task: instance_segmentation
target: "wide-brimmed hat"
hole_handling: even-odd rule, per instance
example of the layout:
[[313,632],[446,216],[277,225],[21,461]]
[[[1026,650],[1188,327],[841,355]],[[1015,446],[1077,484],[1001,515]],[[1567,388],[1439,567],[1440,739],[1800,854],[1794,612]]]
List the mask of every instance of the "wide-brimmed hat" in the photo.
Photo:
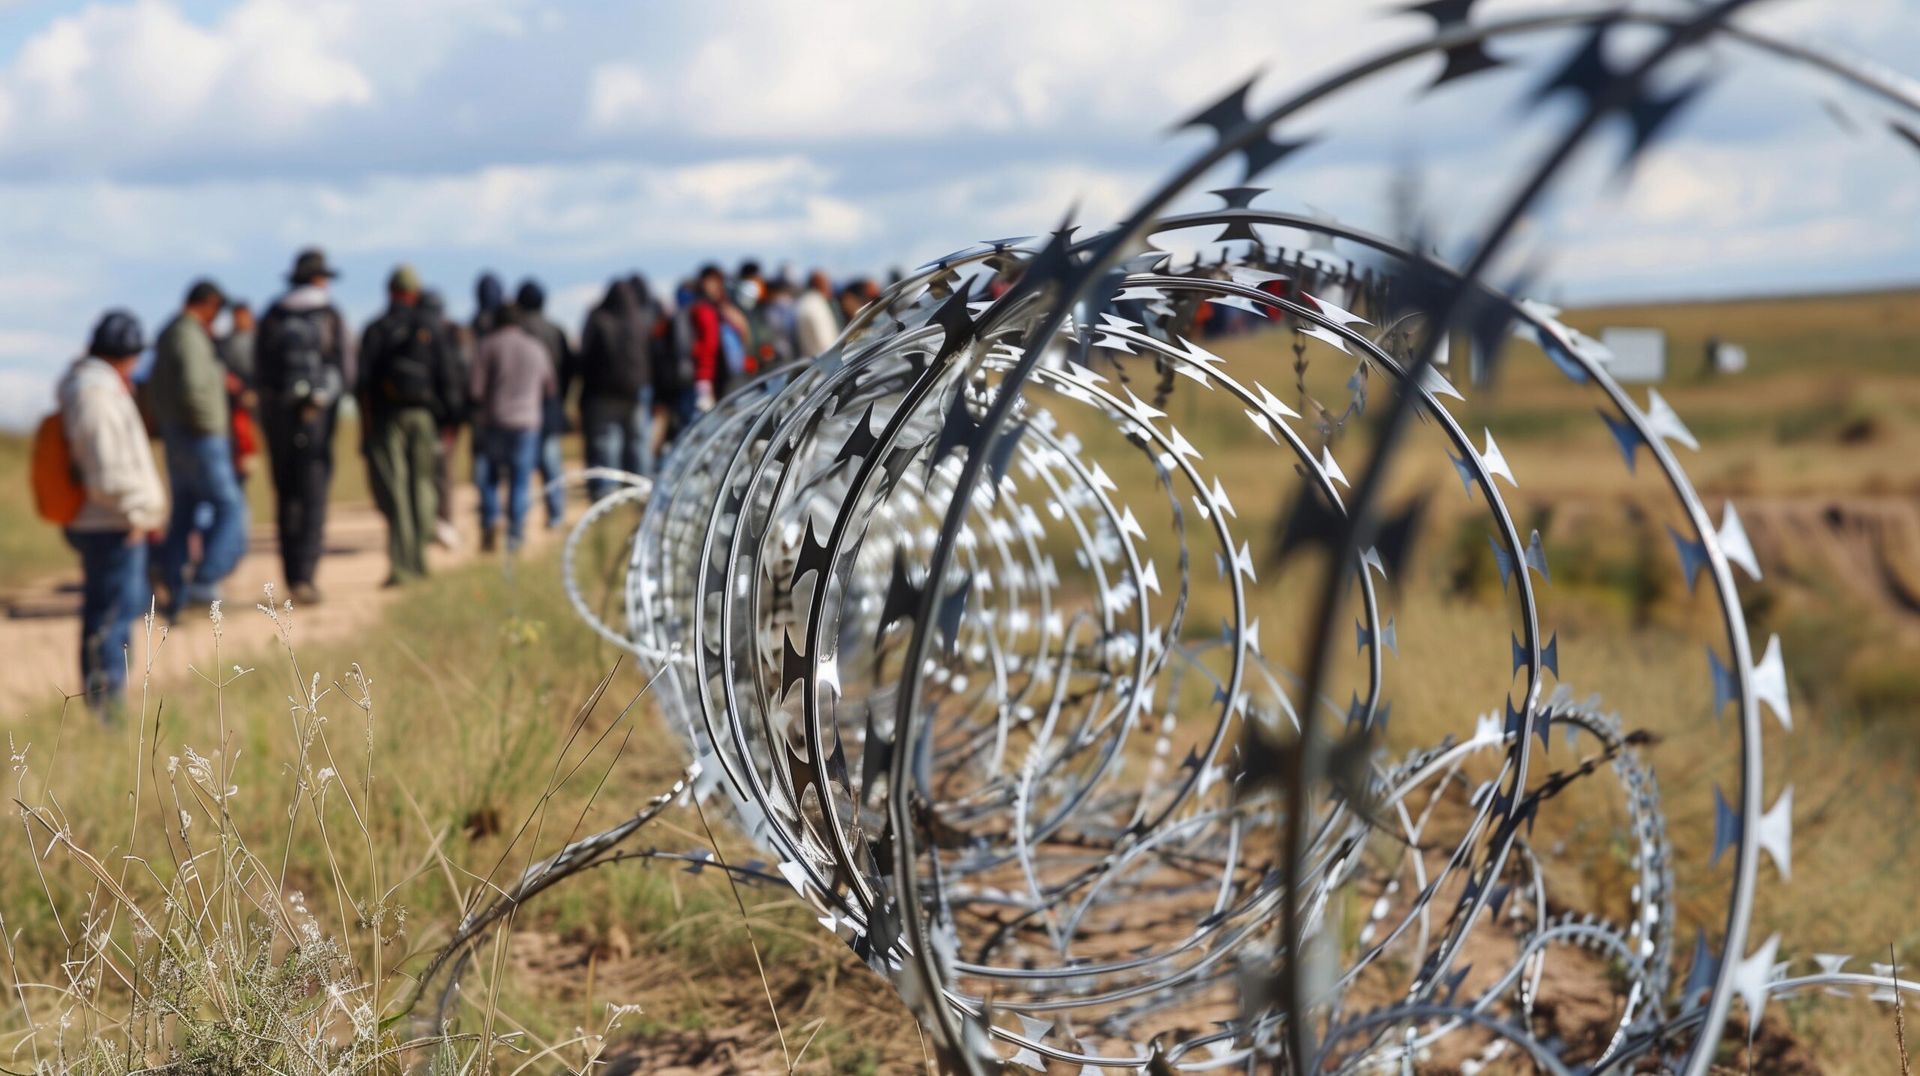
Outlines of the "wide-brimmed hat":
[[340,275],[339,271],[329,263],[323,250],[319,248],[307,248],[298,254],[288,278],[290,283],[297,285],[308,284],[320,279],[337,279]]

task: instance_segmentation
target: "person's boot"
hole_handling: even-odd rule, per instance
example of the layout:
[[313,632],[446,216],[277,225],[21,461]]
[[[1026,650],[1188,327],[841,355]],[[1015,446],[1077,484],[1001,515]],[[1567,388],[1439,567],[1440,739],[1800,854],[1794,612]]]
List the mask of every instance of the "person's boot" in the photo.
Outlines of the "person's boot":
[[295,583],[291,588],[292,596],[297,605],[308,606],[319,604],[321,600],[320,591],[310,582]]
[[495,551],[497,542],[497,529],[489,526],[482,531],[480,549],[483,554],[490,554]]

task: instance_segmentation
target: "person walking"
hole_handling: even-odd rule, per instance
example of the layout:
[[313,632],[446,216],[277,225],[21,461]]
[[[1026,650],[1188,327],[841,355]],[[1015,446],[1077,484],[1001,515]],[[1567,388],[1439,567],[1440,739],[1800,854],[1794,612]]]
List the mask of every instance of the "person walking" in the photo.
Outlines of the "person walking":
[[451,552],[461,547],[461,538],[453,516],[454,507],[451,489],[453,462],[457,454],[461,430],[468,422],[467,386],[469,378],[471,344],[458,325],[448,317],[443,296],[436,290],[429,288],[422,291],[419,303],[420,310],[437,323],[450,343],[452,394],[443,402],[445,410],[440,418],[433,476],[436,504],[436,516],[432,537],[434,543]]
[[[585,322],[578,364],[579,410],[588,466],[620,469],[635,474],[650,475],[653,470],[655,351],[660,333],[659,313],[644,289],[644,279],[638,289],[631,280],[617,279],[610,284],[606,298]],[[603,478],[588,479],[588,495],[596,501],[612,490],[613,483]]]
[[350,380],[351,345],[345,321],[330,299],[329,285],[339,275],[319,248],[300,251],[289,276],[290,290],[274,302],[259,324],[256,343],[256,366],[260,412],[277,500],[277,521],[284,575],[295,601],[312,605],[321,599],[314,580],[322,550],[333,459],[333,438],[339,402]]
[[[173,502],[172,515],[158,563],[160,613],[173,621],[184,606],[204,606],[220,599],[220,583],[235,569],[248,542],[248,508],[238,477],[232,439],[232,415],[225,369],[218,359],[211,329],[225,304],[225,296],[213,282],[200,279],[189,288],[182,310],[169,322],[156,343],[154,366],[145,384],[149,415],[164,444]],[[193,562],[192,539],[196,532],[203,534],[198,562]],[[207,521],[203,531],[199,522],[203,512]]]
[[746,377],[772,367],[778,360],[773,333],[762,308],[767,293],[764,279],[760,277],[757,263],[750,263],[756,275],[751,279],[743,278],[735,282],[730,294],[732,299],[730,317],[743,342],[743,352],[737,373],[739,377],[735,384],[745,383]]
[[474,478],[479,491],[483,553],[495,550],[500,516],[499,490],[503,480],[507,485],[507,551],[516,552],[523,539],[532,473],[536,465],[546,397],[557,393],[557,378],[544,346],[520,324],[517,312],[509,312],[500,326],[480,340],[470,375],[469,394],[474,403],[475,440]]
[[503,282],[493,271],[487,269],[476,280],[475,289],[476,311],[470,325],[472,340],[476,348],[479,341],[507,320],[507,309]]
[[756,369],[752,352],[753,330],[747,313],[741,305],[742,298],[736,291],[723,286],[715,307],[719,315],[720,337],[720,375],[715,386],[716,397],[723,396],[746,382]]
[[837,337],[840,330],[840,323],[834,312],[833,286],[826,272],[816,268],[810,275],[805,290],[795,301],[796,339],[798,356],[809,361],[826,351]]
[[549,528],[557,528],[564,523],[564,464],[562,440],[566,424],[564,405],[575,364],[574,352],[566,331],[544,315],[545,290],[537,280],[530,278],[521,283],[516,292],[514,306],[521,327],[542,344],[554,369],[556,390],[545,399],[538,463]]
[[80,664],[87,704],[98,716],[111,719],[122,710],[131,623],[149,609],[148,538],[166,522],[167,498],[153,455],[146,428],[131,391],[131,374],[145,346],[138,318],[123,310],[112,310],[96,322],[87,355],[74,361],[59,381],[57,395],[64,443],[83,497],[76,515],[64,525],[65,540],[80,555],[83,578]]
[[796,299],[792,283],[783,277],[777,277],[768,284],[765,298],[759,307],[767,332],[767,348],[761,359],[761,369],[777,368],[792,362],[799,354],[796,341],[797,329]]
[[388,524],[390,572],[386,585],[395,587],[428,574],[424,548],[434,532],[436,517],[435,462],[439,447],[439,431],[453,398],[466,390],[456,382],[454,347],[439,319],[420,306],[421,286],[417,273],[408,265],[395,268],[388,281],[389,309],[365,329],[360,349],[360,375],[356,393],[364,426],[364,446],[374,500]]
[[708,264],[698,273],[694,292],[686,310],[692,371],[692,408],[697,414],[711,411],[725,387],[728,374],[724,343],[725,311],[727,305],[725,277],[717,266]]
[[216,342],[216,352],[225,371],[225,380],[231,419],[231,437],[236,473],[243,489],[251,476],[260,447],[257,397],[254,386],[256,375],[254,352],[256,325],[252,307],[245,301],[228,298],[228,331]]
[[229,327],[227,333],[220,337],[217,344],[217,354],[223,366],[250,387],[255,379],[255,355],[256,321],[251,305],[243,300],[230,300],[228,306]]

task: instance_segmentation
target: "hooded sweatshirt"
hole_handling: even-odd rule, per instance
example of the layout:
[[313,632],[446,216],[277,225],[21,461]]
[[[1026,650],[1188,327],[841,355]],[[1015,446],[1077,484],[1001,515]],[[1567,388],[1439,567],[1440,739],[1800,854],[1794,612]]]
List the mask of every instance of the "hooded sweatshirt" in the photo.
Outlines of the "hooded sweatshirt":
[[637,403],[642,389],[654,383],[653,357],[658,314],[630,281],[615,281],[599,308],[588,319],[582,337],[582,347],[577,360],[582,399],[610,399],[630,404]]
[[57,392],[68,447],[86,493],[86,502],[69,529],[91,533],[158,530],[167,520],[167,498],[143,421],[127,384],[113,366],[97,357],[84,357],[75,361],[60,381]]

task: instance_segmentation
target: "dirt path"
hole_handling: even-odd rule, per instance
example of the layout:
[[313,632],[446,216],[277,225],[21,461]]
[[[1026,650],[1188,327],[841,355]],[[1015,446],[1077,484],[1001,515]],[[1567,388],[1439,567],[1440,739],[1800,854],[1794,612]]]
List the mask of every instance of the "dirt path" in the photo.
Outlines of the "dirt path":
[[[0,593],[0,715],[11,718],[50,705],[79,688],[79,573],[77,561],[71,572]],[[325,551],[316,580],[324,601],[298,611],[298,634],[303,642],[340,638],[368,624],[386,604],[405,592],[381,586],[388,576],[385,521],[370,504],[334,505],[329,515]],[[265,584],[274,583],[278,599],[286,597],[272,520],[255,519],[248,551],[224,587],[227,620],[223,652],[234,657],[257,652],[274,641],[272,625],[262,615],[242,615],[263,599]],[[213,656],[211,631],[178,631],[167,640],[155,668],[155,681],[167,684]],[[464,483],[455,490],[456,518],[463,541],[458,551],[429,550],[430,571],[472,561],[478,555],[477,492]],[[538,549],[565,533],[543,528],[544,512],[536,496],[528,521],[528,547]],[[137,690],[145,651],[143,626],[135,624],[129,689]],[[569,503],[570,518],[577,517],[582,505]]]

